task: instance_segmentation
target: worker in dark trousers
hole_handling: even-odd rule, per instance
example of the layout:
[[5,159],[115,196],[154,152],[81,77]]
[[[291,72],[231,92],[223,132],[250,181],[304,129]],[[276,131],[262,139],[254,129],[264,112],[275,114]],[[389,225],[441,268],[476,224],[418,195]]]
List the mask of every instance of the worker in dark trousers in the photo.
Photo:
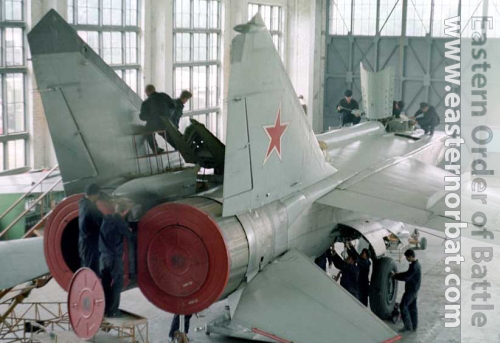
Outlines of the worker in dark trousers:
[[332,251],[333,255],[333,263],[337,269],[339,269],[342,273],[340,284],[346,290],[357,299],[359,300],[359,268],[356,263],[357,259],[357,254],[351,244],[349,242],[348,247],[348,256],[345,262],[334,250]]
[[440,119],[434,107],[430,106],[426,103],[422,102],[419,109],[411,119],[414,119],[417,124],[423,129],[425,134],[430,134],[431,136],[434,132],[434,128],[439,125]]
[[371,264],[370,257],[370,251],[366,248],[362,250],[357,261],[358,266],[360,271],[359,276],[359,298],[360,302],[366,306],[368,306],[368,300],[370,291],[370,287],[369,276]]
[[330,267],[333,263],[333,254],[332,250],[334,250],[333,245],[327,249],[324,253],[316,258],[314,262],[319,267],[326,272],[327,270],[327,266],[330,265]]
[[[176,332],[179,330],[180,326],[180,316],[177,314],[175,314],[172,321],[169,333],[169,342],[173,342],[174,337]],[[189,331],[190,321],[192,314],[188,315],[185,315],[185,332],[187,335]]]
[[78,243],[81,266],[89,268],[99,276],[100,275],[99,262],[99,232],[103,218],[103,214],[98,208],[96,204],[100,194],[100,187],[96,184],[88,184],[85,189],[85,195],[79,202],[79,239]]
[[[156,92],[154,85],[147,85],[145,89],[146,95],[149,97],[141,104],[140,119],[146,122],[146,127],[149,132],[164,130],[165,126],[162,118],[168,119],[171,112],[175,107],[175,104],[171,97],[165,93]],[[156,147],[155,135],[152,133],[147,136],[148,144],[153,152],[160,153],[164,152],[164,149]],[[166,140],[166,136],[163,131],[158,134]]]
[[176,128],[178,129],[180,120],[183,114],[183,110],[185,105],[192,97],[192,93],[187,90],[183,90],[181,93],[180,97],[174,100],[174,106],[171,111],[170,114],[170,118],[169,118]]
[[416,331],[418,326],[418,314],[417,303],[418,293],[421,283],[421,266],[419,262],[416,258],[414,250],[408,249],[404,254],[406,258],[410,263],[409,269],[405,272],[401,273],[392,273],[391,276],[398,280],[405,282],[405,291],[400,304],[400,310],[404,326],[399,332],[412,331]]
[[402,114],[405,104],[402,100],[400,101],[393,101],[393,108],[392,112],[393,118],[398,119],[399,119],[401,114]]
[[340,100],[337,106],[337,111],[340,112],[341,126],[345,126],[351,122],[353,126],[360,122],[361,118],[359,114],[353,114],[351,110],[355,110],[359,109],[358,102],[352,98],[353,91],[347,89],[344,93],[344,98]]
[[110,317],[114,317],[119,316],[119,312],[120,294],[123,288],[124,280],[123,252],[124,248],[124,239],[131,237],[131,231],[128,226],[128,224],[124,219],[128,212],[131,206],[125,201],[119,201],[115,206],[115,213],[105,216],[103,220],[99,237],[100,264],[102,279],[102,283],[105,294],[105,316]]

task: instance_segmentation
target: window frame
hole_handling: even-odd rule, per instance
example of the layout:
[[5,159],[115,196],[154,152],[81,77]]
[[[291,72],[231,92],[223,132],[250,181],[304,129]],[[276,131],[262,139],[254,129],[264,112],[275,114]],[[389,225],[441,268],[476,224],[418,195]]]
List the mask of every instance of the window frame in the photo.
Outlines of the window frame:
[[[421,37],[442,38],[443,35],[434,34],[433,24],[437,20],[434,17],[434,8],[439,5],[433,0],[431,1],[430,6],[429,16],[425,18],[419,18],[418,9],[422,6],[419,2],[415,4],[412,0],[407,0],[407,7],[404,6],[404,0],[400,0],[392,5],[381,1],[377,1],[376,10],[377,15],[375,19],[376,27],[375,34],[366,35],[354,34],[355,22],[360,19],[356,17],[355,8],[355,4],[356,0],[351,0],[349,15],[345,15],[349,20],[343,24],[349,29],[344,33],[334,33],[332,28],[337,27],[331,24],[334,18],[334,9],[337,8],[335,4],[339,0],[329,0],[329,8],[327,30],[327,36],[352,36],[375,37]],[[424,31],[426,34],[408,34],[408,27],[410,19],[416,22],[420,19],[425,22],[420,31]],[[387,23],[393,21],[399,24],[399,20],[401,25],[397,31],[401,33],[397,35],[391,34],[384,34],[384,30]],[[401,10],[401,20],[391,18],[396,10]],[[387,18],[381,18],[382,6],[387,7],[387,11],[384,11],[384,17],[386,12],[390,14]],[[409,9],[410,6],[415,14],[416,12],[416,17],[408,18]],[[402,12],[406,10],[406,13]]]
[[[283,5],[279,4],[274,4],[255,2],[249,1],[247,5],[247,16],[250,21],[250,6],[258,6],[257,12],[260,12],[262,7],[269,7],[271,15],[270,20],[270,28],[268,28],[271,35],[271,37],[278,36],[280,41],[279,49],[277,48],[279,54],[284,64],[285,62],[285,27],[286,23],[285,10]],[[273,16],[272,12],[273,8],[278,8],[278,30],[273,29]]]
[[[6,20],[5,0],[0,1],[0,2],[0,39],[1,43],[0,66],[1,99],[2,101],[1,107],[2,115],[1,121],[3,132],[0,136],[0,143],[2,144],[3,160],[3,169],[0,170],[0,174],[10,173],[17,170],[22,170],[29,167],[30,128],[29,117],[29,88],[28,90],[29,78],[26,49],[27,47],[27,25],[26,0],[21,1],[21,20]],[[9,116],[7,111],[8,103],[7,75],[22,74],[23,108],[23,116],[24,130],[17,132],[9,133]],[[7,57],[6,36],[6,28],[18,28],[22,30],[21,36],[22,38],[22,65],[6,66]],[[24,141],[24,158],[23,165],[18,167],[14,166],[9,166],[9,156],[8,143],[20,140]]]
[[[196,98],[194,80],[194,68],[201,67],[206,67],[205,94],[206,103],[204,108],[193,109],[193,98],[188,102],[189,108],[185,108],[181,121],[180,126],[181,132],[184,126],[182,119],[195,117],[199,118],[204,115],[207,128],[217,137],[221,138],[223,133],[222,126],[222,56],[223,52],[222,27],[222,0],[211,0],[217,2],[218,7],[217,28],[212,28],[211,24],[209,3],[207,1],[207,24],[205,28],[199,28],[195,27],[194,0],[190,0],[189,28],[184,26],[181,19],[181,27],[177,27],[177,0],[172,0],[172,6],[173,10],[172,33],[172,97],[176,98],[181,95],[174,93],[178,91],[176,86],[177,82],[176,74],[176,70],[180,68],[189,68],[189,89]],[[175,34],[189,34],[190,47],[189,48],[189,61],[176,61],[177,38]],[[205,47],[206,59],[202,60],[195,60],[195,50],[194,39],[195,34],[206,34],[206,43]],[[211,106],[210,82],[211,78],[210,67],[217,67],[216,79],[216,92],[217,106]],[[211,47],[210,34],[217,34],[217,55],[216,59],[211,59]],[[210,123],[211,114],[216,114],[216,123],[214,128]]]
[[[121,77],[125,82],[125,77],[126,70],[137,70],[137,81],[135,87],[129,86],[133,91],[139,94],[141,87],[142,74],[143,70],[141,63],[142,55],[141,47],[142,45],[141,24],[142,26],[141,18],[142,0],[137,0],[137,25],[127,25],[127,0],[121,0],[122,7],[121,14],[121,25],[103,25],[104,19],[103,15],[104,9],[102,0],[98,0],[98,24],[77,24],[78,14],[78,0],[68,1],[67,8],[67,12],[70,17],[68,21],[73,28],[78,32],[82,31],[89,32],[97,32],[98,36],[98,51],[95,52],[104,60],[103,52],[104,48],[103,40],[104,33],[111,33],[121,32],[121,57],[122,63],[118,64],[111,64],[105,61],[115,72],[120,71]],[[137,62],[133,63],[127,64],[127,52],[130,48],[127,44],[126,34],[131,32],[136,33],[136,44],[135,48],[137,51],[136,58]],[[108,48],[112,50],[112,45]]]

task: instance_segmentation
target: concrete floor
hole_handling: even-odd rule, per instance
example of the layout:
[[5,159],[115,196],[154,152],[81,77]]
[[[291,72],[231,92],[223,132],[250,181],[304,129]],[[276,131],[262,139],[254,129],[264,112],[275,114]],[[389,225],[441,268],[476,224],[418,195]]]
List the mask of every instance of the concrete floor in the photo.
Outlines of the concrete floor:
[[[419,313],[419,327],[416,333],[404,334],[401,342],[408,343],[426,342],[441,343],[447,343],[460,342],[460,329],[444,329],[444,323],[445,285],[444,280],[445,276],[444,267],[444,251],[443,240],[426,234],[422,233],[428,240],[428,248],[424,251],[417,251],[417,257],[420,261],[423,269],[423,279],[418,301]],[[133,289],[122,294],[121,308],[148,318],[150,338],[151,343],[167,342],[167,335],[172,315],[156,308],[147,301],[138,289]],[[215,335],[207,336],[202,329],[205,323],[218,317],[222,312],[226,303],[222,301],[213,305],[208,309],[199,314],[199,317],[193,317],[191,321],[191,328],[189,336],[191,342],[200,343],[216,342],[221,343],[242,343],[247,341]],[[49,285],[33,293],[28,301],[66,301],[66,293],[60,289],[58,285],[52,281]],[[399,267],[400,271],[405,271],[409,264],[404,260]],[[401,327],[402,323],[395,325],[388,322],[387,324],[396,331]],[[398,302],[404,290],[404,284],[400,282]],[[334,341],[342,342],[342,333]],[[332,275],[336,270],[329,270]]]

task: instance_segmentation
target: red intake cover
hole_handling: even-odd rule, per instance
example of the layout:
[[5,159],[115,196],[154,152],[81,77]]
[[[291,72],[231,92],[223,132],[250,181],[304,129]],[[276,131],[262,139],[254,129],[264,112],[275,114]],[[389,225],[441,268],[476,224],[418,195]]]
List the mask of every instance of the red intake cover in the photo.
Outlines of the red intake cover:
[[[44,232],[44,254],[50,273],[58,283],[67,292],[74,273],[68,266],[63,256],[62,249],[62,244],[70,244],[70,242],[62,242],[63,233],[67,228],[68,224],[73,220],[78,220],[79,210],[78,202],[83,196],[83,194],[76,194],[66,198],[53,209],[47,221]],[[108,204],[98,201],[98,208],[105,214],[113,213]],[[78,224],[72,228],[78,230]],[[77,243],[74,248],[78,250]]]
[[97,333],[104,317],[105,303],[104,291],[100,281],[94,272],[87,268],[81,268],[74,274],[69,288],[68,297],[68,312],[71,325],[77,336],[84,340],[89,340]]

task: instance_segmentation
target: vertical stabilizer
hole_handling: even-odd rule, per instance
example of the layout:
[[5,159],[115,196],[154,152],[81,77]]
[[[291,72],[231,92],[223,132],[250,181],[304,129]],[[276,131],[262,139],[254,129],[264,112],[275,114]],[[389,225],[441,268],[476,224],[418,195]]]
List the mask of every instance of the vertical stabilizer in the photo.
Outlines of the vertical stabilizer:
[[237,214],[252,208],[257,208],[286,196],[323,179],[335,172],[334,168],[326,163],[313,131],[307,122],[306,117],[269,33],[261,17],[258,13],[249,23],[234,27],[240,33],[232,40],[231,61],[231,75],[229,85],[229,104],[227,130],[224,181],[224,216]]
[[137,163],[133,138],[133,134],[142,131],[144,124],[139,121],[138,114],[142,101],[112,69],[80,38],[75,30],[54,10],[50,10],[31,31],[28,36],[34,72],[39,92],[41,96],[47,120],[64,184],[66,195],[82,192],[85,185],[91,182],[103,184],[119,178],[129,179],[137,175]]

